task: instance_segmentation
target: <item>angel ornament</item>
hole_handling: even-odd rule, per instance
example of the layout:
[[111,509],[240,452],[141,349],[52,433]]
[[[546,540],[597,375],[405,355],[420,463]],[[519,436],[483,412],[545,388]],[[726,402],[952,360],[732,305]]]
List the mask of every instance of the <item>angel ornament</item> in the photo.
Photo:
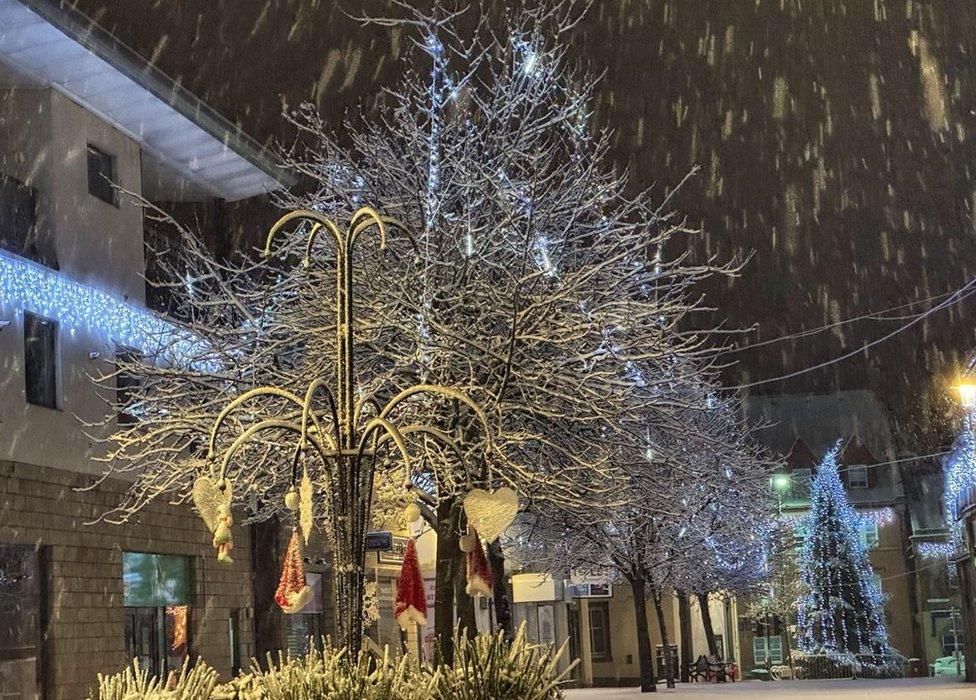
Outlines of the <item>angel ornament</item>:
[[225,478],[216,483],[209,476],[200,476],[194,483],[192,495],[194,505],[213,537],[212,544],[217,553],[217,561],[223,564],[234,564],[230,554],[233,548],[233,538],[232,527],[234,523],[231,508],[233,488],[231,480]]

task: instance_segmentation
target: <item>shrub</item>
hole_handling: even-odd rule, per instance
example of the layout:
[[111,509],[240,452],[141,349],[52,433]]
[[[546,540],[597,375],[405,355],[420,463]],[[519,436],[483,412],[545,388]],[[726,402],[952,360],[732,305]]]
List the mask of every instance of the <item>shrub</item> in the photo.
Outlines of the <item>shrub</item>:
[[250,671],[222,685],[217,686],[217,673],[200,660],[192,668],[187,661],[179,674],[171,674],[165,685],[140,668],[137,660],[119,674],[98,677],[98,692],[89,700],[311,700],[511,700],[555,700],[562,697],[560,688],[576,661],[560,673],[556,669],[564,650],[534,644],[528,641],[522,626],[510,644],[502,634],[482,635],[470,640],[460,635],[455,636],[455,660],[453,664],[418,665],[407,655],[395,661],[386,653],[379,658],[364,651],[353,661],[343,649],[335,649],[327,642],[321,651],[314,649],[304,656],[295,659],[279,653],[277,658],[269,657],[266,671],[252,661]]
[[159,677],[150,677],[148,671],[140,668],[139,662],[136,658],[132,664],[118,674],[107,676],[99,674],[97,695],[89,695],[89,700],[169,700],[208,700],[217,684],[218,673],[199,658],[191,668],[187,658],[179,673],[171,672],[164,684]]

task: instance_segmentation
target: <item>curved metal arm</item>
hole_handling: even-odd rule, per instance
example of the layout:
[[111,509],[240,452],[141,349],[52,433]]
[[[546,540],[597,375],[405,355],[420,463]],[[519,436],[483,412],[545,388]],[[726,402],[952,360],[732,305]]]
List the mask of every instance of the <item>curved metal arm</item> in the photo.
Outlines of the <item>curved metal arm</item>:
[[306,259],[308,259],[311,248],[319,230],[326,227],[333,235],[337,246],[342,247],[343,234],[335,223],[320,213],[312,210],[303,209],[290,212],[282,217],[269,229],[263,253],[264,257],[269,257],[271,252],[271,244],[276,234],[287,224],[292,221],[299,220],[309,221],[313,223],[306,247]]
[[[227,466],[240,449],[251,440],[253,436],[264,430],[279,429],[289,430],[301,434],[301,427],[292,421],[277,419],[269,419],[258,423],[250,427],[238,436],[224,454],[220,464],[219,478],[223,479],[226,475]],[[311,438],[311,443],[323,458],[330,456],[335,452],[324,449],[315,438]]]
[[334,440],[330,438],[333,449],[340,439],[340,422],[336,403],[333,395],[327,384],[325,379],[320,377],[313,380],[306,391],[301,423],[302,439],[303,445],[307,431],[308,418],[311,417],[315,427],[321,434],[321,429],[311,408],[312,400],[316,391],[324,390],[330,409],[334,431]]
[[265,387],[252,389],[237,397],[227,404],[217,417],[211,429],[208,445],[208,457],[213,457],[217,434],[227,416],[243,403],[257,396],[270,395],[278,396],[294,403],[304,411],[304,405],[301,398],[292,392],[275,387]]
[[385,418],[403,401],[415,395],[427,393],[454,399],[461,402],[472,410],[478,418],[485,430],[490,445],[493,441],[487,418],[482,408],[468,397],[464,392],[439,385],[420,384],[404,390],[389,400],[380,413],[378,417]]
[[385,430],[399,450],[404,460],[406,469],[409,472],[411,468],[411,460],[403,436],[393,423],[381,417],[377,417],[370,420],[366,425],[360,438],[358,449],[358,454],[361,459],[371,434],[380,429]]

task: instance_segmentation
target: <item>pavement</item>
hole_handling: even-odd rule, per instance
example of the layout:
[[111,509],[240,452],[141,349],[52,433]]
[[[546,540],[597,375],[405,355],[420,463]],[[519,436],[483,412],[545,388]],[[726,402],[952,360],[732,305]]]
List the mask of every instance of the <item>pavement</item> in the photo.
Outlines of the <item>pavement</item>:
[[782,700],[824,698],[835,700],[886,700],[890,698],[901,700],[976,700],[976,684],[963,683],[954,678],[938,678],[834,680],[808,681],[747,681],[723,684],[680,684],[673,690],[666,689],[662,683],[654,695],[641,694],[639,688],[598,688],[569,690],[565,692],[566,700],[611,700],[642,697],[672,697],[678,700],[711,700],[715,698],[755,698],[759,700]]

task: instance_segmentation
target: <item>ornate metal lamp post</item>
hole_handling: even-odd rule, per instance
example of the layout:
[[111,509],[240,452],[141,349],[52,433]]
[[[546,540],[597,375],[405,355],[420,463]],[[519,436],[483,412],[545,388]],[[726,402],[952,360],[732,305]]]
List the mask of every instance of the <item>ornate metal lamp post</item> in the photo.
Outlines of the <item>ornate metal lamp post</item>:
[[[280,387],[268,386],[253,389],[235,398],[222,410],[212,427],[208,453],[211,465],[219,461],[219,484],[224,479],[229,463],[244,446],[271,433],[295,435],[295,462],[290,466],[294,483],[300,458],[306,450],[322,460],[329,524],[329,536],[335,572],[334,592],[336,635],[354,657],[361,647],[365,552],[364,539],[370,513],[377,456],[385,449],[398,452],[410,473],[410,458],[405,437],[421,433],[460,455],[459,447],[445,432],[424,424],[397,425],[394,421],[395,410],[411,397],[426,394],[449,398],[467,406],[476,414],[490,439],[483,410],[460,391],[447,387],[423,384],[404,389],[379,408],[370,396],[357,397],[354,363],[353,249],[362,233],[375,228],[379,236],[381,249],[385,248],[387,228],[404,228],[370,208],[361,208],[351,217],[345,229],[316,211],[302,210],[291,212],[277,221],[268,233],[264,254],[269,257],[274,236],[291,222],[312,224],[306,246],[306,265],[310,264],[315,238],[323,231],[331,237],[336,250],[336,394],[331,393],[326,378],[313,378],[303,397]],[[254,410],[253,402],[277,396],[289,409],[257,421],[238,435],[222,455],[216,454],[216,440],[227,418],[244,409],[248,417]],[[326,409],[317,411],[315,399],[324,394]]]

